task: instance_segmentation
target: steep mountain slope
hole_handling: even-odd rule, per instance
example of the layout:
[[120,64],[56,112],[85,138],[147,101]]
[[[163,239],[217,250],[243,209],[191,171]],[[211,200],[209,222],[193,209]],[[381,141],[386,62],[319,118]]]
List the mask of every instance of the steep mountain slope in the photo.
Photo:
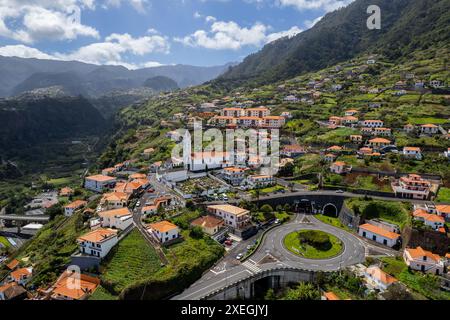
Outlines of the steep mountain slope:
[[91,134],[100,134],[105,127],[105,121],[98,110],[91,105],[87,100],[81,97],[36,97],[36,95],[25,95],[14,99],[0,101],[0,150],[6,153],[13,152],[17,149],[23,148],[43,142],[53,141],[78,136],[85,136]]
[[0,56],[0,97],[6,97],[49,86],[61,86],[72,94],[79,94],[98,97],[115,90],[126,90],[141,87],[147,79],[158,76],[162,76],[170,78],[177,82],[178,86],[185,87],[196,85],[212,80],[227,70],[229,65],[210,67],[201,67],[182,65],[172,65],[134,70],[130,70],[122,66],[100,66],[78,62],[30,59]]
[[168,91],[178,89],[178,85],[175,81],[170,78],[162,76],[157,76],[148,79],[144,82],[144,86],[152,89],[156,91]]
[[[409,52],[420,48],[425,49],[431,44],[448,43],[450,38],[450,0],[357,0],[347,7],[328,14],[312,28],[292,38],[284,38],[267,45],[259,52],[248,57],[239,65],[230,70],[213,83],[230,87],[245,83],[267,83],[290,78],[306,72],[318,70],[352,58],[357,55],[365,52],[380,53],[391,59],[406,57]],[[378,5],[381,9],[381,30],[368,30],[366,23],[369,16],[366,12],[369,5]]]

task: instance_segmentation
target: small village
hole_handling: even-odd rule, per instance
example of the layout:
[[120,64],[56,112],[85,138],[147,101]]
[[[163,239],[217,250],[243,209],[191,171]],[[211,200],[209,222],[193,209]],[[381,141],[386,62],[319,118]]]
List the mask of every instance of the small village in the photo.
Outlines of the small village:
[[[182,254],[190,255],[187,246],[213,247],[215,258],[204,265],[212,273],[226,276],[227,268],[217,271],[218,262],[247,268],[249,273],[256,274],[264,269],[264,263],[253,260],[266,248],[265,256],[286,264],[285,256],[265,247],[272,230],[283,230],[298,222],[346,232],[363,253],[362,261],[345,265],[345,269],[363,285],[364,291],[356,293],[324,284],[321,288],[321,300],[346,300],[362,298],[389,299],[384,295],[394,283],[406,292],[429,298],[450,298],[450,171],[450,125],[448,75],[436,76],[424,67],[406,65],[400,70],[383,62],[383,57],[374,55],[281,83],[276,86],[237,90],[231,95],[179,106],[185,111],[173,113],[160,121],[161,135],[146,141],[148,135],[137,132],[127,160],[93,171],[83,177],[82,185],[62,185],[46,204],[35,200],[34,210],[42,210],[34,216],[47,216],[54,205],[63,203],[58,222],[75,221],[78,233],[74,241],[65,244],[69,251],[65,252],[66,266],[59,274],[40,278],[38,286],[32,282],[42,271],[25,251],[2,256],[6,272],[0,280],[0,300],[21,299],[44,300],[84,300],[99,294],[118,293],[142,278],[137,278],[120,285],[105,276],[122,253],[121,245],[131,238],[140,238],[144,247],[152,249],[155,275],[180,262]],[[181,145],[182,150],[191,150],[191,143],[176,131],[177,127],[193,130],[199,122],[206,129],[280,130],[279,162],[277,175],[264,174],[258,169],[269,160],[262,157],[248,157],[249,150],[255,147],[244,141],[245,152],[206,151],[185,153],[183,159],[167,156],[167,146]],[[328,259],[341,255],[347,243],[330,230],[332,249],[317,251]],[[289,244],[287,233],[283,249],[306,260],[311,252],[301,252],[303,245]],[[194,89],[160,95],[157,100],[161,104],[179,94],[181,99],[198,94]],[[36,238],[46,232],[46,226],[30,219],[29,229],[36,229]],[[269,146],[273,142],[270,134],[257,137]],[[81,280],[77,289],[70,286],[72,278]],[[408,105],[420,105],[418,114],[408,109]],[[427,291],[431,281],[436,285]],[[304,118],[305,111],[312,115]]]

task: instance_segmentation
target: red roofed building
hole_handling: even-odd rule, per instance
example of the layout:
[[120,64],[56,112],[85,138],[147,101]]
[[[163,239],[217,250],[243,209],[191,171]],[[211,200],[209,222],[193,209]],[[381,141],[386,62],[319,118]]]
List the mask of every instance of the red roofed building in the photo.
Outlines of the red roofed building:
[[420,246],[415,249],[409,248],[405,249],[403,257],[405,262],[411,269],[428,273],[438,274],[442,274],[444,269],[444,262],[440,256],[429,251],[424,250]]
[[395,233],[374,225],[366,223],[367,224],[360,225],[359,228],[358,234],[363,237],[374,241],[387,246],[391,247],[395,246],[400,238],[400,234]]

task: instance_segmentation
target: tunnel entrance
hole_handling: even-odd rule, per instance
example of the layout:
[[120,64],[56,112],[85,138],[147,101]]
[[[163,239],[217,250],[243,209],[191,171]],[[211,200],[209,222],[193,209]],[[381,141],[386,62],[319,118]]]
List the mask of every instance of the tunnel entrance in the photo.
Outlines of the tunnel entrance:
[[295,212],[300,213],[309,214],[313,212],[313,206],[311,201],[307,199],[303,199],[299,201],[296,201],[295,204]]
[[323,215],[331,217],[337,217],[338,215],[338,210],[336,206],[334,204],[328,203],[323,208],[323,212],[322,210]]

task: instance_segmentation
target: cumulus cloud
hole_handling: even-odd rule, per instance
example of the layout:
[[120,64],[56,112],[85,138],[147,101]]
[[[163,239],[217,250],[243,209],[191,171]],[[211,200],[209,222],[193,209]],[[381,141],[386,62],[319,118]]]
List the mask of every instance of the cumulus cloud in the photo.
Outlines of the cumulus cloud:
[[333,11],[341,7],[344,7],[355,0],[276,0],[280,6],[293,6],[299,10],[322,9],[328,12]]
[[181,43],[187,46],[196,47],[201,47],[209,49],[220,50],[229,49],[234,50],[238,50],[246,46],[260,46],[264,44],[286,36],[292,36],[302,31],[298,27],[294,26],[290,30],[268,34],[268,31],[272,28],[261,23],[256,23],[250,27],[242,27],[233,21],[226,22],[224,21],[215,21],[214,19],[210,19],[210,21],[214,21],[209,31],[199,30],[187,36],[174,38],[174,41]]
[[95,8],[94,0],[0,0],[0,36],[16,40],[25,43],[32,43],[41,40],[73,40],[80,36],[98,38],[99,34],[97,30],[81,23],[81,10],[86,9],[91,10]]
[[15,45],[0,47],[0,55],[9,57],[13,56],[17,57],[47,59],[69,61],[73,60],[100,65],[121,65],[130,69],[134,69],[144,67],[154,67],[162,64],[153,61],[135,64],[126,62],[124,58],[125,55],[133,55],[137,57],[141,57],[151,53],[168,53],[170,50],[170,46],[166,38],[159,36],[146,36],[138,38],[134,38],[128,34],[111,34],[102,42],[95,43],[84,46],[70,53],[56,53],[48,54],[34,48],[22,45]]

